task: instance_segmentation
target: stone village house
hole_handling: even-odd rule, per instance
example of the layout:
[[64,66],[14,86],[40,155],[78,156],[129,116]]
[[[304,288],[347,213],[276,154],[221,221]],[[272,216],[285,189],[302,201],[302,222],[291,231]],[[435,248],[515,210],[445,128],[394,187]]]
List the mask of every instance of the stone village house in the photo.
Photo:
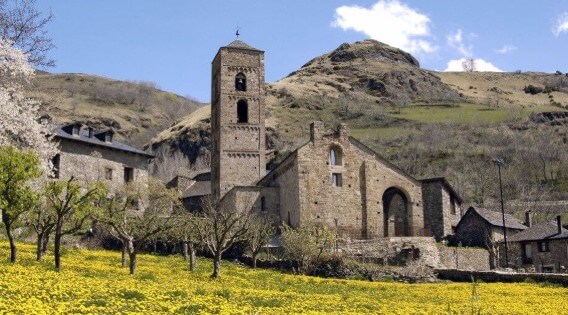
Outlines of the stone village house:
[[[504,238],[502,213],[481,208],[469,207],[458,224],[452,242],[456,245],[471,247],[482,247],[487,248],[490,246],[495,245]],[[511,215],[505,213],[505,225],[508,237],[527,229],[527,226]]]
[[[336,130],[329,130],[321,121],[310,124],[310,140],[298,148],[267,173],[266,168],[268,153],[265,146],[265,123],[264,52],[250,46],[238,39],[226,46],[220,48],[212,63],[212,104],[211,115],[212,137],[212,156],[210,177],[202,173],[200,178],[189,178],[185,186],[187,198],[201,198],[210,194],[213,200],[229,204],[240,210],[251,209],[274,219],[275,224],[287,224],[295,228],[307,223],[319,224],[336,230],[340,238],[345,242],[394,238],[406,244],[414,239],[440,240],[452,234],[462,215],[462,199],[444,178],[418,180],[383,158],[379,154],[349,135],[349,128],[344,123]],[[210,183],[210,191],[203,187]]]
[[55,129],[55,139],[58,143],[60,152],[52,159],[54,170],[53,177],[67,179],[73,176],[82,181],[100,181],[107,182],[111,188],[133,181],[147,182],[148,178],[148,164],[154,156],[148,153],[120,142],[113,139],[115,132],[111,129],[96,131],[90,127],[83,128],[82,123],[72,123]]
[[510,262],[514,265],[539,272],[566,272],[568,267],[568,230],[562,227],[561,217],[557,216],[556,222],[544,222],[530,226],[523,231],[508,237],[508,242]]

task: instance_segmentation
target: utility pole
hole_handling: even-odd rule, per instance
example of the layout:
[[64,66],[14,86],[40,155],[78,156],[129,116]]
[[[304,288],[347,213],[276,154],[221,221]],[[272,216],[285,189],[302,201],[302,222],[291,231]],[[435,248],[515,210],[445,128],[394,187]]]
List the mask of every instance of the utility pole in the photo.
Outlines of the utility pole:
[[505,247],[505,266],[508,267],[508,252],[507,231],[505,221],[504,203],[503,194],[502,181],[501,172],[501,168],[505,163],[503,159],[494,159],[493,162],[498,168],[499,181],[500,191],[500,197],[501,207],[502,217],[503,231]]

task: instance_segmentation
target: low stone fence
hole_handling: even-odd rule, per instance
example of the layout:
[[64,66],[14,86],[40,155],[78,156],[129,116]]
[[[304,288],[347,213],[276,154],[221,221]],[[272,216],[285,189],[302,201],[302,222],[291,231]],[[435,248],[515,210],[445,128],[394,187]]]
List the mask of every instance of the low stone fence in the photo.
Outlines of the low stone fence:
[[414,261],[427,266],[434,268],[438,267],[439,261],[439,256],[437,246],[433,237],[388,237],[369,240],[358,240],[338,245],[338,251],[349,256],[362,260],[392,265],[405,265],[411,261]]
[[480,248],[470,248],[456,247],[438,246],[440,260],[438,268],[450,269],[473,270],[490,270],[490,258],[489,253],[486,249]]
[[564,286],[568,286],[568,274],[535,273],[518,273],[494,271],[474,271],[450,269],[436,269],[434,272],[436,273],[439,279],[461,282],[472,282],[472,276],[474,280],[481,280],[485,282],[504,282],[515,283],[524,282],[528,279],[537,282],[546,282],[560,284]]
[[352,241],[338,246],[339,251],[349,256],[363,260],[392,265],[406,265],[411,261],[433,268],[448,269],[483,270],[490,270],[489,252],[481,248],[476,248],[450,247],[436,243],[433,237],[390,237],[377,239]]

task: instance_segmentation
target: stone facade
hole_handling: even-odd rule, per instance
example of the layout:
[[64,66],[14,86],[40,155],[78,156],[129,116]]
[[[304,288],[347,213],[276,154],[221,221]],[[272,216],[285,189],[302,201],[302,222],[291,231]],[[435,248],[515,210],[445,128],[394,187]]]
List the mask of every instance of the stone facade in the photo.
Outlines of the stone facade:
[[[537,272],[568,272],[568,230],[563,228],[559,216],[556,222],[543,222],[530,227],[524,231],[510,237],[508,244],[509,265],[518,267]],[[502,254],[500,262],[501,266],[506,266]],[[504,244],[501,242],[500,252],[504,252]]]
[[[212,130],[213,138],[211,187],[213,198],[238,208],[247,203],[240,196],[255,200],[253,208],[258,208],[259,198],[264,198],[264,207],[273,207],[265,211],[279,223],[299,227],[307,223],[314,223],[334,229],[342,241],[347,241],[388,237],[409,237],[434,236],[438,239],[450,234],[461,213],[461,199],[444,179],[419,181],[384,159],[380,155],[349,135],[349,127],[343,123],[335,130],[328,129],[322,122],[316,121],[310,127],[310,141],[297,149],[265,176],[264,78],[263,53],[238,40],[220,49],[212,64]],[[242,78],[246,78],[246,87],[241,86]]]
[[235,186],[246,185],[254,185],[265,173],[266,166],[265,159],[265,138],[264,115],[265,105],[264,72],[264,52],[253,48],[238,40],[225,47],[220,48],[212,64],[212,144],[213,148],[212,161],[212,194],[214,200],[219,200]]
[[[354,139],[349,137],[347,126],[343,125],[335,132],[326,130],[322,122],[315,122],[311,127],[311,141],[301,147],[273,171],[260,181],[259,185],[281,188],[280,196],[289,200],[281,203],[280,215],[294,227],[300,226],[305,222],[313,222],[335,228],[342,239],[363,239],[390,236],[424,236],[424,224],[422,202],[422,193],[420,183],[395,167],[377,158],[374,153]],[[390,189],[394,189],[405,201],[405,207],[389,207],[390,200],[385,200],[385,193]],[[330,149],[335,149],[338,160],[335,165],[331,162]],[[334,183],[334,176],[339,177],[340,183]],[[387,213],[394,208],[398,213]]]
[[94,137],[93,131],[88,129],[82,130],[79,125],[74,125],[79,127],[79,134],[73,135],[73,132],[68,133],[61,127],[56,135],[56,139],[59,144],[59,153],[54,160],[56,170],[55,174],[57,178],[66,179],[73,177],[85,182],[98,181],[106,182],[111,190],[129,181],[134,181],[147,182],[148,178],[148,165],[153,156],[144,152],[109,139],[111,141],[101,141]]

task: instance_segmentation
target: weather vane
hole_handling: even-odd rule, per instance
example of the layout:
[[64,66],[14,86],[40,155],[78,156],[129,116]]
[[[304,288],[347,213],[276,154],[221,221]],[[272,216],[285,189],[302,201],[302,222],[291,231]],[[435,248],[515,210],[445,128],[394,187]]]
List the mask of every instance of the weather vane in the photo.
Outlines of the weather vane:
[[240,30],[239,26],[237,26],[236,31],[236,37],[238,40],[240,35],[239,30]]

